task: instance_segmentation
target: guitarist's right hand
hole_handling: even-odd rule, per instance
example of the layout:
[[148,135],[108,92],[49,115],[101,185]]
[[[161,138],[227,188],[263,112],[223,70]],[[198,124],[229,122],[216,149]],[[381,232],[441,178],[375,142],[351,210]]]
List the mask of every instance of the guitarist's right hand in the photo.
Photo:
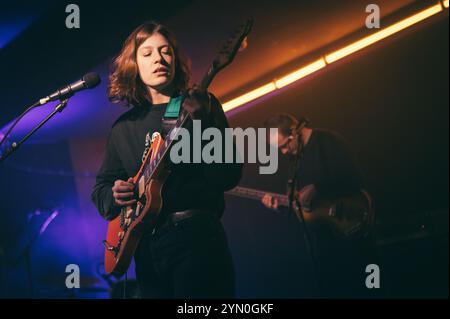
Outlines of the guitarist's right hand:
[[132,183],[133,178],[129,178],[126,182],[122,180],[116,180],[112,189],[114,200],[116,205],[121,206],[128,206],[132,205],[136,203],[136,199],[133,199],[134,194],[133,189],[134,191],[134,186]]
[[278,208],[278,202],[277,198],[274,197],[267,193],[263,196],[262,201],[262,202],[267,208],[275,210]]

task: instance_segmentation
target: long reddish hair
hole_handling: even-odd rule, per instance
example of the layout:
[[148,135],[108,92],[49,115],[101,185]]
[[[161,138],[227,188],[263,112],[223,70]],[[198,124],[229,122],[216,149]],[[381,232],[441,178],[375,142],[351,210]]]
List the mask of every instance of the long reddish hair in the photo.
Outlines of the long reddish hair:
[[108,97],[112,102],[126,101],[128,105],[140,104],[146,101],[152,103],[147,89],[140,77],[137,62],[137,50],[142,43],[148,38],[155,33],[159,33],[165,37],[173,48],[175,60],[175,76],[172,82],[176,91],[180,92],[184,91],[188,88],[191,75],[190,62],[181,51],[175,37],[170,30],[166,27],[154,21],[147,21],[135,29],[128,37],[124,43],[121,51],[114,61],[112,73],[109,78],[110,82],[108,89]]

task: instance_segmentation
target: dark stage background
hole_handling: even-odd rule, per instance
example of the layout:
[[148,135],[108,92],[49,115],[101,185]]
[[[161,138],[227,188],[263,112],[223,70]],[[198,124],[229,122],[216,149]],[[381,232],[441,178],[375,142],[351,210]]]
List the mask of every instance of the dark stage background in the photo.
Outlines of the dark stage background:
[[[223,102],[241,91],[277,74],[277,70],[290,70],[297,60],[358,30],[364,23],[365,1],[313,1],[249,2],[230,9],[224,0],[214,4],[203,1],[173,1],[162,4],[140,1],[124,4],[78,2],[81,9],[81,29],[68,31],[64,26],[66,2],[44,1],[41,7],[8,5],[0,17],[3,26],[24,20],[21,32],[1,39],[0,54],[0,127],[4,127],[36,99],[92,70],[99,72],[103,85],[91,92],[82,92],[70,101],[68,108],[10,158],[0,165],[0,297],[108,298],[110,286],[100,272],[106,226],[90,201],[90,191],[102,158],[107,134],[113,122],[126,109],[109,103],[106,98],[107,75],[111,60],[130,31],[146,19],[155,18],[173,28],[193,65],[194,80],[198,82],[218,47],[236,24],[249,14],[255,17],[254,31],[249,39],[249,46],[224,73],[218,76],[211,89]],[[365,175],[367,185],[375,200],[377,210],[376,229],[377,246],[381,256],[381,283],[384,296],[388,298],[448,298],[448,145],[449,29],[447,11],[358,53],[251,105],[227,113],[231,127],[259,127],[270,113],[283,112],[306,116],[311,120],[312,126],[337,130],[349,141]],[[227,208],[223,219],[237,270],[238,298],[293,298],[314,297],[316,293],[310,260],[305,249],[302,232],[295,220],[268,210],[255,201],[227,196]],[[278,175],[258,175],[256,164],[247,164],[240,185],[283,193],[288,175],[288,163],[280,157]],[[80,264],[82,289],[72,293],[65,289],[65,267],[69,264]],[[415,1],[379,1],[384,17],[414,5]],[[50,107],[31,115],[18,129],[13,139],[23,135]],[[53,212],[59,213],[41,236],[36,236],[46,218]],[[28,264],[31,265],[34,293],[30,293]],[[130,269],[129,278],[135,278]]]

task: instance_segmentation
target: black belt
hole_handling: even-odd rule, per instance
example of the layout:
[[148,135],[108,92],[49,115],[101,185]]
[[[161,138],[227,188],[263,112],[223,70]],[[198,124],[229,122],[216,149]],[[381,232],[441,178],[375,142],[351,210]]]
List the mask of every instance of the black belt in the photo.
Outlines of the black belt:
[[153,234],[164,229],[168,228],[168,227],[176,225],[177,223],[192,217],[194,216],[198,216],[203,214],[207,215],[205,214],[215,215],[215,212],[212,211],[207,209],[192,209],[188,210],[175,212],[168,214],[168,215],[163,222],[155,227],[152,233]]

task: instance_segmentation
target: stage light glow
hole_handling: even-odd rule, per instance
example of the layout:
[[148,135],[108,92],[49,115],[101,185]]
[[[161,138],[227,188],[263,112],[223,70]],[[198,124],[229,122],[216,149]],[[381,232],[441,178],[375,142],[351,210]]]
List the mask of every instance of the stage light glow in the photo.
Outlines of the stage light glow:
[[288,85],[317,71],[325,67],[329,64],[348,56],[369,46],[390,36],[416,24],[442,11],[444,7],[449,8],[449,0],[445,0],[441,3],[432,6],[408,17],[383,29],[361,39],[353,43],[326,55],[318,60],[300,68],[278,79],[224,103],[222,108],[225,112],[229,111],[258,98],[273,91]]
[[301,68],[275,81],[275,84],[277,88],[281,88],[309,75],[325,67],[326,65],[325,60],[322,58]]
[[411,16],[396,23],[388,27],[357,41],[338,50],[325,56],[326,63],[332,63],[373,44],[394,34],[430,17],[431,16],[438,13],[443,10],[441,4],[437,4]]
[[230,101],[223,104],[223,108],[224,112],[230,111],[231,110],[239,106],[249,102],[258,98],[275,90],[276,90],[276,85],[272,82],[270,82],[258,88],[238,97]]

